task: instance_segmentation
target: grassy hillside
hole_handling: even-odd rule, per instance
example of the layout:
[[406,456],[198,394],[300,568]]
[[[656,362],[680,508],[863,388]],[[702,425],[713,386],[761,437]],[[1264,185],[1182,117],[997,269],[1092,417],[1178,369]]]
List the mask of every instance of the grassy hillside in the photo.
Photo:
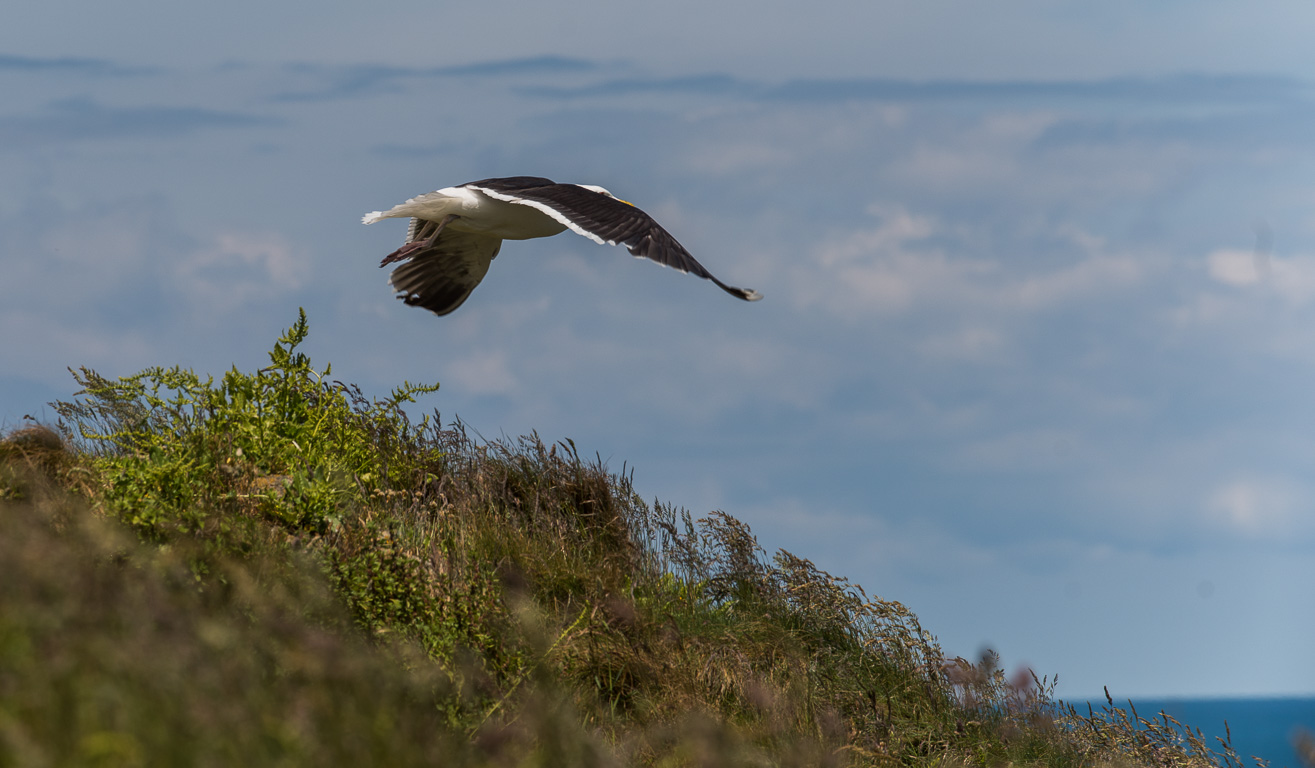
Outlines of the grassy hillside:
[[405,385],[385,401],[370,401],[295,350],[308,332],[304,314],[273,348],[270,367],[250,374],[232,370],[217,381],[177,368],[157,368],[115,381],[81,369],[78,399],[56,405],[61,423],[15,430],[0,445],[0,766],[462,765],[1239,765],[1232,751],[1211,752],[1197,736],[1113,706],[1081,713],[1051,699],[1047,680],[1007,680],[989,656],[975,663],[944,658],[934,639],[901,603],[880,599],[786,551],[767,557],[745,524],[719,511],[701,519],[635,495],[628,476],[582,457],[570,440],[546,446],[537,436],[495,443],[473,441],[459,424],[410,420],[400,407],[437,388]]

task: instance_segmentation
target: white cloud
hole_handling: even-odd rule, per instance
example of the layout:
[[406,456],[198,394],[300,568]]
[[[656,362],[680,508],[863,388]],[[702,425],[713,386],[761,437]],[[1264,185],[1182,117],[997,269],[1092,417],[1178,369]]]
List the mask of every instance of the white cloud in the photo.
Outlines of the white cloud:
[[888,172],[902,187],[929,190],[956,196],[967,194],[991,194],[998,190],[1009,189],[1013,195],[1036,194],[1037,169],[1029,165],[1025,150],[1059,119],[1054,112],[1018,108],[983,115],[960,124],[948,123],[937,125],[945,133],[914,128],[902,137],[909,145],[901,157],[893,158]]
[[922,243],[936,233],[934,218],[912,214],[903,208],[875,205],[869,210],[880,219],[879,223],[831,240],[817,247],[809,259],[797,268],[791,286],[799,302],[806,307],[821,305],[828,311],[851,318],[872,314],[898,314],[909,310],[929,296],[957,292],[970,280],[994,272],[998,265],[986,261],[962,259],[953,260],[940,250]]
[[294,291],[302,286],[308,277],[310,263],[304,252],[291,246],[280,234],[225,233],[218,236],[210,247],[195,252],[173,264],[170,285],[180,293],[193,308],[208,312],[225,312],[241,308],[257,301],[267,301]]
[[[1189,289],[1165,316],[1178,341],[1187,341],[1207,332],[1221,355],[1228,351],[1262,352],[1268,356],[1306,364],[1315,349],[1315,332],[1310,313],[1315,307],[1315,256],[1303,255],[1262,259],[1256,254],[1242,249],[1216,249],[1205,256],[1204,271],[1208,280],[1184,283]],[[1188,261],[1195,266],[1200,261]]]
[[1143,267],[1132,257],[1095,254],[1069,266],[1045,274],[1025,276],[1000,292],[1001,302],[1020,310],[1035,310],[1053,307],[1059,304],[1104,293],[1108,290],[1134,285],[1143,277]]
[[1292,305],[1306,305],[1315,300],[1315,258],[1308,256],[1301,256],[1286,259],[1272,258],[1270,264],[1271,277],[1274,290]]
[[1211,252],[1207,258],[1209,276],[1218,282],[1234,286],[1243,286],[1255,284],[1261,280],[1261,274],[1257,264],[1257,255],[1253,252],[1229,249],[1222,249]]
[[833,267],[868,261],[875,252],[901,251],[906,243],[927,239],[935,232],[934,219],[929,216],[912,214],[901,206],[888,206],[877,203],[869,206],[868,212],[881,220],[878,226],[862,229],[836,241],[825,245],[817,252],[817,259],[823,267]]
[[[872,206],[871,211],[881,222],[821,244],[806,263],[796,269],[791,285],[799,302],[806,307],[821,305],[831,312],[851,319],[867,315],[891,315],[926,309],[956,314],[973,313],[992,317],[1044,310],[1136,285],[1144,280],[1146,269],[1133,256],[1105,253],[1098,238],[1065,230],[1053,234],[1078,246],[1086,253],[1072,263],[1045,271],[1029,271],[1027,264],[974,256],[983,237],[964,227],[949,228],[930,216],[914,214],[901,207]],[[1000,333],[981,329],[965,340],[980,350],[984,344],[1000,344]],[[945,340],[932,342],[932,348],[947,349]]]
[[1309,529],[1310,499],[1300,486],[1285,479],[1247,477],[1230,480],[1214,488],[1207,497],[1206,509],[1211,520],[1231,532],[1251,539],[1274,539]]
[[1305,305],[1315,300],[1315,257],[1302,254],[1284,258],[1267,256],[1250,251],[1235,249],[1218,249],[1207,255],[1207,270],[1210,277],[1216,282],[1233,287],[1242,288],[1260,284],[1267,284],[1274,293],[1293,306]]

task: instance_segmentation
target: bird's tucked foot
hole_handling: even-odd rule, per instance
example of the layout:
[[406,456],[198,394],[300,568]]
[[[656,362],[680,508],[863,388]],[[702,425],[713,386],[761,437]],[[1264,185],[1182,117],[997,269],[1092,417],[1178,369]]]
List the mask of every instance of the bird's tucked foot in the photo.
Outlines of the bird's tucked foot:
[[428,246],[423,242],[412,242],[404,245],[387,256],[380,263],[381,268],[391,263],[407,259]]
[[427,221],[416,234],[416,239],[404,245],[384,258],[380,263],[380,267],[410,258],[419,252],[433,247],[448,223],[457,218],[457,214],[449,214],[437,222]]

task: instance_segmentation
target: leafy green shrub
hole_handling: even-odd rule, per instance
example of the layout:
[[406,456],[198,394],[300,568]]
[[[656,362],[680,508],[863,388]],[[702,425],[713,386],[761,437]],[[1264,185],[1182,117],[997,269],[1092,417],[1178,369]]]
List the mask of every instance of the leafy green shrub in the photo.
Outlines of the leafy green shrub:
[[[415,433],[428,429],[428,418],[413,426],[400,406],[439,387],[406,384],[382,402],[367,403],[357,390],[329,382],[330,366],[319,373],[304,354],[294,351],[309,333],[304,310],[269,352],[271,365],[250,375],[232,368],[218,383],[183,368],[154,368],[112,381],[84,368],[73,375],[82,388],[79,402],[54,404],[64,423],[76,426],[76,437],[98,457],[108,485],[99,497],[125,521],[146,535],[161,540],[172,534],[203,531],[216,524],[215,507],[242,500],[296,532],[317,534],[341,525],[344,510],[378,487],[389,487],[418,466],[403,448]],[[439,461],[441,456],[424,456],[421,463]]]

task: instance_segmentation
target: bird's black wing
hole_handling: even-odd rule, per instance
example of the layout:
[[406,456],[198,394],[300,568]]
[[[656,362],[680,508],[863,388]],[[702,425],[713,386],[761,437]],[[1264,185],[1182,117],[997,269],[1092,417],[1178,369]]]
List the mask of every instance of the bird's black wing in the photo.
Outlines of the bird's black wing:
[[462,184],[463,187],[474,187],[484,190],[515,194],[525,190],[542,187],[560,186],[551,180],[543,177],[519,176],[515,177],[493,178]]
[[[389,283],[407,305],[422,307],[441,316],[452,312],[463,303],[487,273],[491,262],[500,249],[502,240],[498,238],[446,229],[432,247],[418,251],[390,274]],[[408,242],[426,234],[423,229],[432,222],[413,220]]]
[[600,243],[625,245],[632,254],[710,280],[727,292],[739,298],[750,301],[762,298],[756,291],[726,285],[708,271],[669,233],[650,216],[634,205],[574,184],[537,184],[548,180],[535,177],[516,177],[512,179],[495,179],[463,185],[478,189],[498,199],[532,206],[548,214],[576,232]]

